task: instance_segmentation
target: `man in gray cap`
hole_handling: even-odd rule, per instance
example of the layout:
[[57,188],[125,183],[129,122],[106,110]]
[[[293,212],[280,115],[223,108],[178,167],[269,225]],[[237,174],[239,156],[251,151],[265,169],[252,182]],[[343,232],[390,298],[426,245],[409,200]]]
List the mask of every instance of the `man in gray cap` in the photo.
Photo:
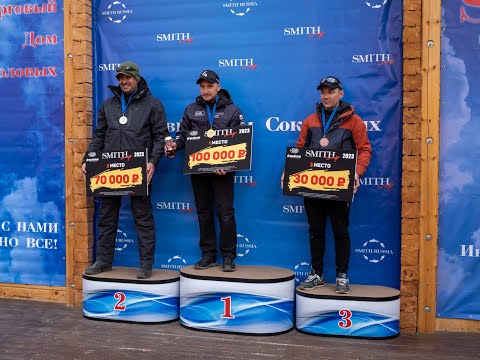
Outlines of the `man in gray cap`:
[[[164,138],[169,135],[163,103],[152,95],[145,80],[141,75],[137,64],[128,61],[121,64],[117,69],[118,86],[108,86],[114,96],[104,101],[98,113],[97,126],[92,140],[86,152],[82,166],[85,180],[86,168],[85,160],[89,152],[118,151],[132,149],[148,148],[147,183],[151,189],[151,180],[157,164],[164,152]],[[101,197],[99,211],[96,262],[85,270],[85,274],[92,275],[111,270],[113,261],[115,244],[121,200],[121,196]],[[152,274],[152,266],[154,261],[155,241],[155,230],[152,206],[149,196],[131,196],[131,209],[134,219],[137,233],[140,258],[140,267],[137,272],[137,278],[142,279],[149,278]]]

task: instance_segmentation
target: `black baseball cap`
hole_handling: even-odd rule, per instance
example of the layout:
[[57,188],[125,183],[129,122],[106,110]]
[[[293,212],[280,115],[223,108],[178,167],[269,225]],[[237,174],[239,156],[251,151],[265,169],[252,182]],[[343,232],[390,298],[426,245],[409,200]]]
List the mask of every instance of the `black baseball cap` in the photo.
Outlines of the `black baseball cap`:
[[195,82],[198,84],[203,80],[205,80],[211,83],[215,83],[215,82],[219,84],[220,82],[220,80],[218,76],[214,71],[210,70],[204,70],[200,75],[197,81]]
[[343,86],[340,80],[337,78],[333,76],[328,76],[323,78],[322,78],[317,88],[317,90],[320,90],[322,86],[326,86],[330,88],[330,89],[334,89],[339,88],[337,89],[343,90]]

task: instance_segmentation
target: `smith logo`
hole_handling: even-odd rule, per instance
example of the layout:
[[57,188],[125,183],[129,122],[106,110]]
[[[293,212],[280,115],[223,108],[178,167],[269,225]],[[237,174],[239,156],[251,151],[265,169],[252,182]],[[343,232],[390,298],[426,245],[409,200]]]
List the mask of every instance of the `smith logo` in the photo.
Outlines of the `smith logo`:
[[243,69],[241,70],[245,70],[249,69],[253,71],[254,69],[258,67],[258,65],[254,63],[254,59],[252,58],[234,58],[230,59],[220,59],[218,62],[219,67],[239,67]]
[[282,212],[288,214],[301,214],[305,213],[305,207],[301,205],[283,205],[283,207]]
[[101,71],[115,71],[118,67],[121,64],[114,63],[110,63],[108,64],[99,64],[98,66],[98,70]]
[[192,213],[193,209],[191,208],[190,203],[180,202],[157,202],[156,206],[157,210],[172,210],[177,211],[180,213]]
[[158,43],[159,42],[177,42],[181,44],[186,43],[190,45],[194,39],[190,38],[190,33],[170,33],[168,34],[157,34],[156,38]]
[[352,63],[376,63],[379,65],[392,64],[396,61],[391,57],[391,54],[383,54],[379,53],[377,54],[353,55],[352,58]]
[[175,255],[167,260],[167,264],[162,264],[161,263],[160,268],[165,269],[179,270],[183,267],[187,265],[187,261],[180,256],[179,255]]
[[127,19],[127,15],[132,14],[134,14],[132,10],[128,9],[126,5],[119,1],[115,1],[108,5],[108,6],[106,11],[102,11],[101,14],[103,16],[107,16],[110,21],[114,23],[120,23]]
[[387,0],[370,0],[365,2],[367,6],[373,9],[378,9],[384,6],[389,1]]
[[361,254],[364,259],[365,260],[371,263],[378,263],[385,259],[388,255],[392,255],[394,254],[392,250],[386,248],[385,244],[376,239],[372,239],[365,242],[362,248],[355,249],[355,253]]
[[292,27],[288,28],[284,28],[284,33],[283,31],[284,36],[307,36],[310,38],[320,38],[324,36],[326,32],[322,32],[320,26],[306,26],[302,27],[298,27],[294,28]]
[[305,261],[304,261],[300,263],[299,263],[294,266],[295,277],[295,281],[296,283],[300,283],[305,279],[307,278],[310,272],[311,268],[309,263]]
[[381,190],[383,188],[389,190],[395,185],[390,183],[390,178],[372,177],[363,177],[361,178],[360,179],[360,184],[366,186],[374,186]]
[[251,1],[242,1],[238,2],[233,0],[230,0],[230,2],[222,4],[224,8],[228,8],[231,14],[242,17],[243,16],[244,16],[250,12],[252,8],[258,6],[257,2]]
[[127,158],[129,157],[128,152],[129,151],[117,151],[119,152],[114,152],[102,153],[102,159],[122,159]]
[[253,187],[256,185],[256,181],[254,181],[253,176],[234,176],[234,183],[237,184],[241,184],[242,187],[244,187],[248,186]]

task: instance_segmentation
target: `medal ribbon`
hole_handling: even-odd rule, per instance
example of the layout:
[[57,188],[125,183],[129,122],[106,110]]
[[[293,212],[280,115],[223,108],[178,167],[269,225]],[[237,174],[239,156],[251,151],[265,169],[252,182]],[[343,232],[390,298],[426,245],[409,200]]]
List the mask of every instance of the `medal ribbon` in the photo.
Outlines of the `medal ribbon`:
[[216,109],[219,96],[217,95],[215,99],[215,102],[211,111],[208,103],[206,104],[206,108],[208,117],[211,127],[212,128],[213,128],[213,124],[216,112]]
[[124,92],[122,91],[121,102],[122,108],[122,112],[124,116],[126,112],[128,106],[131,102],[134,97],[134,96],[138,90],[138,87],[131,95],[127,104],[125,101]]
[[338,104],[333,110],[329,118],[327,124],[325,114],[324,108],[322,105],[322,122],[324,133],[324,137],[326,137],[327,132],[335,115],[338,108]]

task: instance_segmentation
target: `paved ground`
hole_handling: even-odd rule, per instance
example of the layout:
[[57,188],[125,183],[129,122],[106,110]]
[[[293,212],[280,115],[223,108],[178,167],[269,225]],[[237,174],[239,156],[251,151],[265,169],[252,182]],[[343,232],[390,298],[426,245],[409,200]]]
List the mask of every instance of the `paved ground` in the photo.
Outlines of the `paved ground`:
[[389,340],[363,340],[313,336],[302,334],[294,330],[286,334],[274,336],[247,336],[195,331],[183,328],[176,322],[160,325],[130,324],[88,320],[83,318],[81,310],[58,304],[10,299],[0,299],[0,360],[20,360],[93,359],[111,360],[134,359],[206,359],[210,360],[223,359],[241,360],[246,359],[303,359],[307,360],[322,359],[416,359],[480,359],[480,334],[441,333],[430,335],[405,335]]

